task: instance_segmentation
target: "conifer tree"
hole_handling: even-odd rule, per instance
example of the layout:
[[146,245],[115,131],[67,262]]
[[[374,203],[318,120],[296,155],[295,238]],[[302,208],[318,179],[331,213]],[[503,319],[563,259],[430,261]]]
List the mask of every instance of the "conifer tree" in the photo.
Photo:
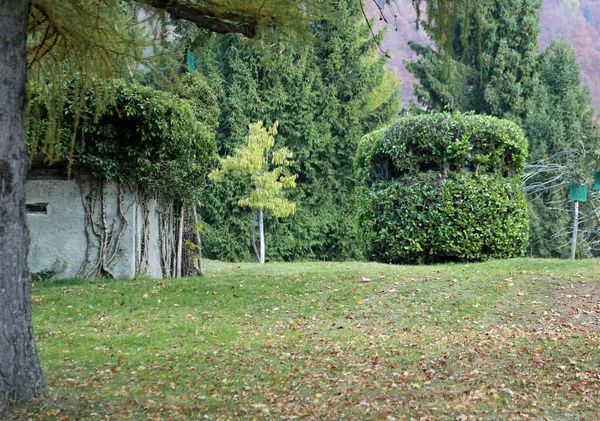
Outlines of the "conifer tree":
[[[565,257],[568,252],[572,219],[570,213],[571,205],[568,200],[568,184],[581,182],[591,184],[594,170],[598,169],[595,164],[600,146],[600,132],[594,117],[595,111],[591,105],[591,97],[589,89],[582,86],[581,69],[574,50],[565,40],[559,39],[551,43],[539,58],[539,75],[523,126],[527,134],[529,145],[530,174],[538,171],[539,175],[531,177],[528,181],[531,201],[530,208],[531,218],[529,251],[531,255],[542,257]],[[597,221],[597,216],[590,207],[598,204],[591,203],[583,205],[582,212],[587,213],[591,220],[583,220],[583,232],[585,240],[586,227]],[[588,245],[585,251],[587,255],[598,253]]]
[[[289,260],[307,258],[337,260],[357,257],[358,249],[354,232],[354,191],[352,161],[355,149],[362,135],[391,120],[400,109],[396,82],[384,69],[385,57],[377,55],[376,41],[381,39],[382,33],[373,39],[361,13],[359,2],[346,0],[334,19],[319,21],[313,25],[314,38],[311,45],[298,45],[282,39],[275,34],[265,34],[261,41],[249,41],[237,36],[215,36],[197,52],[199,69],[215,87],[221,100],[221,119],[216,138],[220,154],[229,155],[243,140],[249,123],[263,118],[268,125],[277,120],[281,123],[276,143],[294,151],[293,173],[298,175],[298,187],[288,193],[288,199],[298,204],[295,216],[281,220],[267,214],[266,224],[269,254],[274,259]],[[245,184],[238,180],[226,180],[210,190],[204,203],[203,218],[209,227],[205,232],[205,250],[208,257],[226,260],[249,259],[252,253],[248,232],[252,217],[237,208],[235,198],[241,194]]]
[[[451,49],[442,49],[439,40],[435,44],[436,48],[426,47],[411,43],[411,48],[420,56],[419,60],[406,63],[408,70],[416,76],[421,85],[414,88],[419,101],[429,109],[441,110],[446,108],[458,111],[469,111],[506,118],[520,122],[526,110],[527,99],[531,96],[537,61],[540,1],[534,0],[481,0],[462,16],[458,16],[455,30],[450,43]],[[426,26],[427,33],[435,34],[435,26]]]

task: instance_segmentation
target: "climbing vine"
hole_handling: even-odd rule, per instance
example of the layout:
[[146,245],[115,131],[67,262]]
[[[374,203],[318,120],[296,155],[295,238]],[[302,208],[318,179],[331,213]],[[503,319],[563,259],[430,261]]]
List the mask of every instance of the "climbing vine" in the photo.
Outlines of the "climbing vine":
[[[76,104],[66,101],[62,130],[57,145],[48,145],[45,133],[53,124],[43,96],[34,97],[29,105],[30,114],[39,116],[35,123],[29,126],[28,141],[30,156],[44,154],[47,160],[68,160],[73,169],[82,169],[99,179],[122,183],[126,181],[133,182],[141,193],[167,200],[196,200],[202,189],[215,152],[214,132],[218,115],[215,96],[199,74],[189,74],[181,78],[175,90],[181,94],[160,91],[136,84],[128,84],[121,80],[108,80],[97,89],[86,93],[86,101],[81,111],[77,111]],[[101,113],[97,114],[96,102],[110,93],[114,93],[114,101]],[[73,125],[76,117],[80,119],[78,125]]]

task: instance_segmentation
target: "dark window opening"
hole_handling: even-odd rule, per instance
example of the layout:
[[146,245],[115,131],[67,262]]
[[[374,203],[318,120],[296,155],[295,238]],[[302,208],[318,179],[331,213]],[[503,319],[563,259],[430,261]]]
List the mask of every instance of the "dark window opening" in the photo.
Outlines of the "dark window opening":
[[46,203],[33,203],[31,204],[27,204],[25,205],[26,213],[31,214],[47,214],[47,208],[48,204]]

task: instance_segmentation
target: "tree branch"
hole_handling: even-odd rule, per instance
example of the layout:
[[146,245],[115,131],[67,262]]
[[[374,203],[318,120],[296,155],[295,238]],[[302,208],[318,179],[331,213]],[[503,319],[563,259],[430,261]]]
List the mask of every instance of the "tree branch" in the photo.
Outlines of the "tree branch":
[[258,35],[258,24],[255,17],[232,12],[226,13],[219,13],[206,7],[183,0],[138,0],[141,2],[158,9],[166,11],[174,18],[189,21],[209,30],[218,33],[240,33],[250,38],[252,38]]

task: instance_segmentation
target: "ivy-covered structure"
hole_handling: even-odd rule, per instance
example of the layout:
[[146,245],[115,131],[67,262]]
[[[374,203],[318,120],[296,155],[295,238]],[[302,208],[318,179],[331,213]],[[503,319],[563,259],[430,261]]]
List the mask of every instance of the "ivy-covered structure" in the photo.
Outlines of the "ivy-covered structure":
[[131,277],[140,274],[156,277],[180,275],[184,256],[183,243],[186,209],[197,202],[216,154],[214,136],[218,115],[215,95],[199,74],[190,73],[183,76],[172,92],[159,91],[152,88],[122,81],[108,81],[103,88],[87,94],[85,103],[79,105],[68,101],[61,121],[54,121],[44,98],[34,96],[29,105],[30,120],[28,142],[30,153],[34,158],[26,186],[28,222],[31,235],[30,270],[40,276],[81,277]]
[[377,261],[393,263],[424,263],[455,260],[464,261],[492,258],[506,258],[521,255],[527,246],[528,218],[525,196],[519,183],[527,153],[527,143],[522,131],[517,125],[509,121],[477,115],[438,113],[404,117],[391,126],[364,136],[359,146],[355,162],[355,172],[357,180],[357,210],[358,226],[368,257]]

